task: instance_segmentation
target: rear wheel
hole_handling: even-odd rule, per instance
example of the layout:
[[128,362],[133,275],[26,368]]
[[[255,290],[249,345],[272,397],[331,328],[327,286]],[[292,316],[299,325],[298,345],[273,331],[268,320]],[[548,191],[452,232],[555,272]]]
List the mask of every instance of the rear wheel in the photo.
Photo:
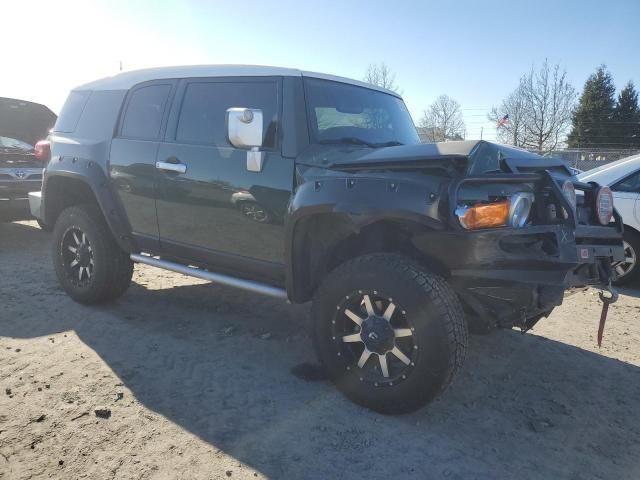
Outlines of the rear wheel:
[[616,264],[615,269],[618,277],[615,283],[617,285],[623,285],[634,281],[640,277],[640,234],[634,231],[628,229],[624,231],[623,242],[625,260]]
[[112,235],[99,209],[92,205],[81,205],[68,208],[62,212],[54,228],[52,253],[57,277],[64,289],[75,301],[85,304],[98,304],[114,300],[125,292],[130,283],[133,271],[133,264],[126,253],[120,249]]
[[463,363],[467,342],[467,327],[462,308],[455,294],[442,278],[422,271],[409,261],[397,255],[378,254],[356,258],[347,262],[328,275],[313,299],[313,331],[314,343],[321,362],[336,385],[354,402],[381,413],[406,413],[422,407],[448,386]]

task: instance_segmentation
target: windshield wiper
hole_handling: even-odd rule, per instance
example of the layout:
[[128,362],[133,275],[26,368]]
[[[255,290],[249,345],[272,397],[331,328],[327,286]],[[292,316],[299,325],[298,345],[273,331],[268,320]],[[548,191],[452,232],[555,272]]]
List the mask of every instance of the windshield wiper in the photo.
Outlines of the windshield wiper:
[[377,147],[385,147],[396,146],[400,146],[404,145],[404,143],[397,141],[390,141],[386,142],[382,142],[374,144]]
[[370,147],[375,148],[374,144],[371,143],[357,137],[341,137],[334,139],[321,140],[317,143],[324,144],[347,144],[362,145]]
[[377,148],[393,146],[399,146],[404,144],[397,141],[393,141],[376,143],[367,141],[357,137],[341,137],[336,139],[322,140],[317,143],[324,144],[346,144],[361,145],[366,146],[372,148]]

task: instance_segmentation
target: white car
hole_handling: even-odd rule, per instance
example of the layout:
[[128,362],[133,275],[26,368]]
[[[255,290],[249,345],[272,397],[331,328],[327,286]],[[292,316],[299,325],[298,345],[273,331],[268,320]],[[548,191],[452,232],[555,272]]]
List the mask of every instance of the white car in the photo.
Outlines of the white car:
[[582,173],[576,177],[584,183],[594,181],[602,185],[607,185],[612,189],[614,196],[614,205],[622,217],[624,224],[624,235],[625,261],[615,266],[619,277],[616,283],[621,284],[627,283],[640,277],[640,153]]

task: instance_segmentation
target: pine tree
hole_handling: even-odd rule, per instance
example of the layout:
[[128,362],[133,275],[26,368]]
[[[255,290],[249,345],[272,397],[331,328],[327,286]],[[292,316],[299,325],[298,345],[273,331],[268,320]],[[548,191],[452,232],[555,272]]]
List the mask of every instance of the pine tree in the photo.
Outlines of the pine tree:
[[640,146],[640,107],[638,103],[638,94],[632,81],[629,81],[619,95],[615,109],[615,125],[617,141],[621,146],[628,147]]
[[614,127],[615,93],[615,86],[611,75],[603,64],[587,80],[577,108],[573,116],[573,128],[568,138],[569,147],[581,147],[608,146],[615,141],[616,132]]

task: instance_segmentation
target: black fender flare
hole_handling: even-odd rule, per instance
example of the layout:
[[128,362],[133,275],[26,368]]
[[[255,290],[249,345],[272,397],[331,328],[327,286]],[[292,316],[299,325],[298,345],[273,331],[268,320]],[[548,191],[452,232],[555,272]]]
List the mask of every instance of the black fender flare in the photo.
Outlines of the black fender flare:
[[300,286],[297,264],[300,255],[301,225],[316,216],[329,214],[336,217],[345,227],[344,232],[356,235],[365,226],[384,220],[409,222],[423,226],[429,230],[443,230],[444,226],[439,217],[441,190],[440,185],[383,178],[346,176],[325,178],[305,182],[298,187],[290,201],[285,222],[285,280],[289,299],[296,304],[309,300],[310,293]]
[[131,234],[131,227],[122,205],[112,188],[110,180],[102,166],[93,160],[77,157],[61,156],[52,158],[45,172],[42,189],[42,212],[44,223],[53,225],[52,219],[53,211],[46,206],[51,203],[47,196],[47,187],[51,181],[57,178],[70,178],[84,183],[91,191],[108,225],[120,247],[126,252],[133,253],[138,251],[136,243]]

